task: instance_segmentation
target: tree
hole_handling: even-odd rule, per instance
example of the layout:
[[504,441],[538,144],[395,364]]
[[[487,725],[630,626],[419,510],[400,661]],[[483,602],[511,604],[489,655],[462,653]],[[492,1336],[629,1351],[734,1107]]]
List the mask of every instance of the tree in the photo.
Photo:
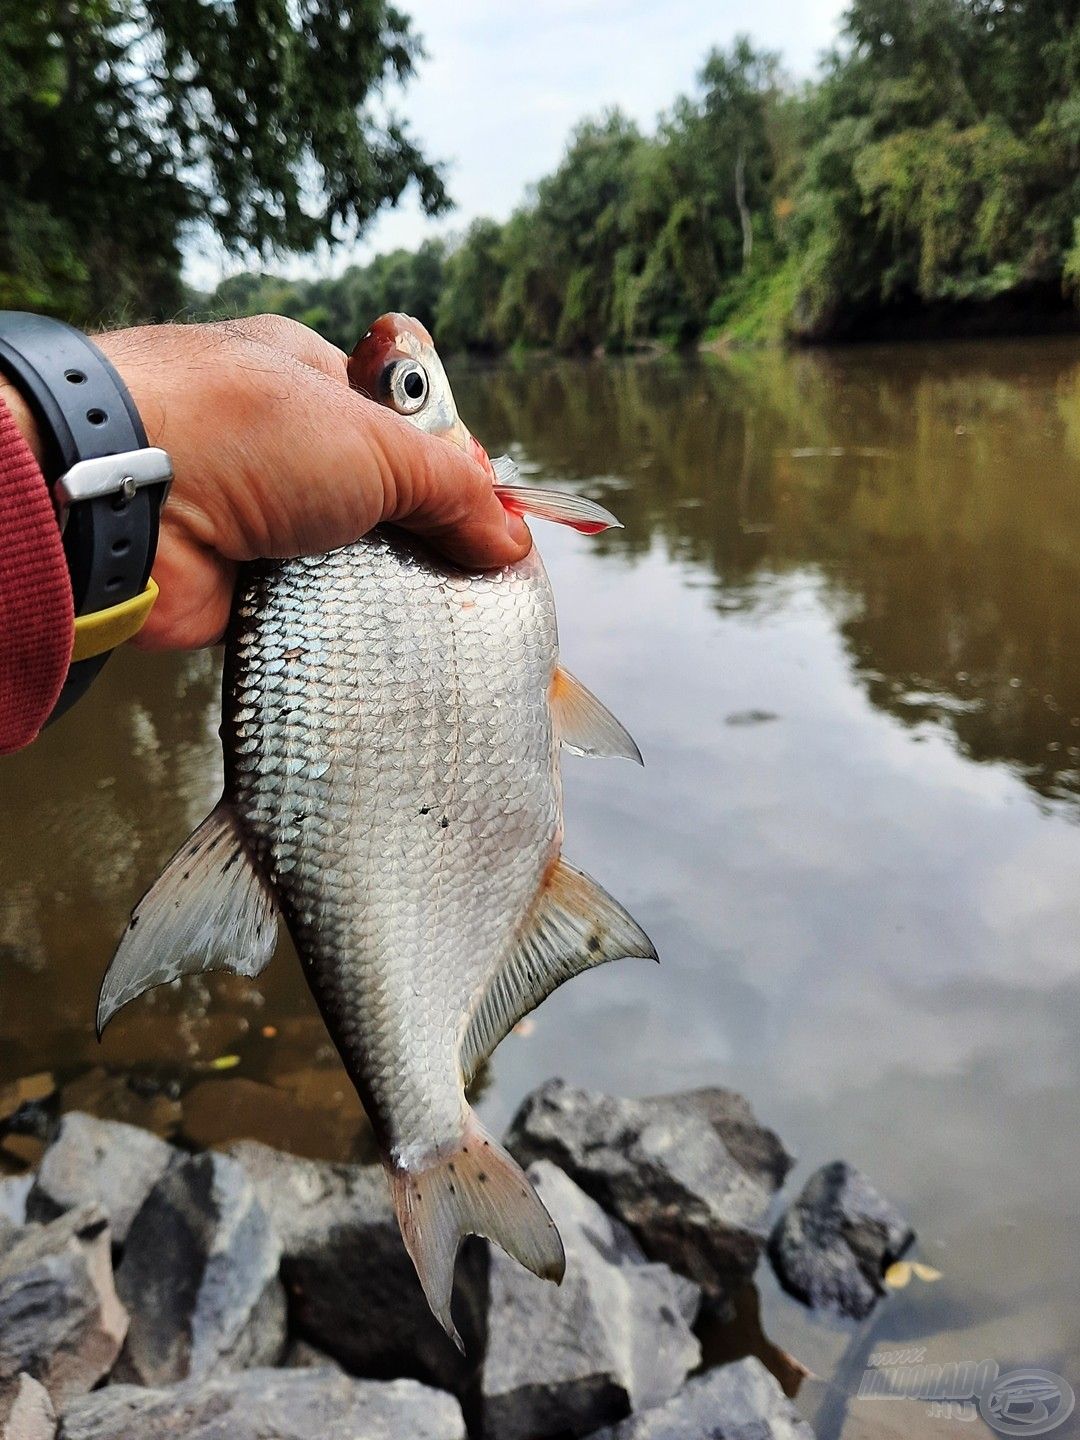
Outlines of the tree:
[[377,119],[367,105],[373,95],[409,76],[421,48],[405,16],[385,0],[43,0],[0,10],[0,300],[84,318],[121,311],[137,317],[166,311],[180,303],[180,246],[207,228],[233,250],[263,256],[284,250],[307,251],[320,242],[360,230],[385,203],[395,203],[409,183],[417,184],[424,209],[434,214],[447,205],[440,169],[426,160],[396,118]]
[[1075,219],[1080,210],[1080,15],[1075,0],[852,0],[844,21],[845,48],[833,56],[814,107],[822,128],[808,156],[795,226],[801,273],[800,328],[811,334],[829,334],[847,316],[900,304],[986,300],[1039,287],[1060,299],[1062,283],[1069,281]]
[[707,59],[698,79],[704,90],[702,110],[704,134],[720,173],[730,173],[732,194],[739,219],[743,269],[749,265],[753,248],[753,211],[767,199],[772,159],[767,130],[768,108],[778,89],[779,57],[771,52],[755,51],[748,37],[738,36],[728,54],[714,48]]
[[459,245],[450,254],[445,262],[444,283],[436,308],[436,331],[440,344],[449,350],[466,349],[489,351],[498,348],[495,319],[496,308],[505,273],[501,253],[502,229],[495,221],[480,218],[471,225]]

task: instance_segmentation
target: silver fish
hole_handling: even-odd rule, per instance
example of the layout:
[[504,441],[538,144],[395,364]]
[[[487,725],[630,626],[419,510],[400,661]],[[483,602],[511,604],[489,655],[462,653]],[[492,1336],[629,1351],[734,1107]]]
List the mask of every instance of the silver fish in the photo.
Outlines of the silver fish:
[[[402,533],[385,527],[332,554],[251,565],[242,576],[227,644],[223,692],[224,796],[135,909],[102,986],[98,1033],[121,1006],[157,984],[213,968],[258,975],[274,951],[279,911],[286,921],[315,998],[379,1140],[403,1237],[433,1312],[459,1346],[450,1311],[455,1256],[464,1234],[483,1233],[539,1276],[560,1280],[565,1258],[556,1228],[519,1166],[485,1130],[464,1096],[474,1073],[513,1026],[564,981],[583,970],[622,956],[657,957],[645,933],[595,882],[561,858],[563,827],[559,748],[641,760],[633,740],[608,711],[558,664],[555,607],[536,548],[521,563],[487,574],[461,572]],[[349,365],[352,381],[420,427],[487,458],[462,423],[430,336],[408,316],[385,316],[364,336]],[[495,461],[496,490],[510,508],[596,531],[615,521],[591,501],[517,485],[512,463]]]

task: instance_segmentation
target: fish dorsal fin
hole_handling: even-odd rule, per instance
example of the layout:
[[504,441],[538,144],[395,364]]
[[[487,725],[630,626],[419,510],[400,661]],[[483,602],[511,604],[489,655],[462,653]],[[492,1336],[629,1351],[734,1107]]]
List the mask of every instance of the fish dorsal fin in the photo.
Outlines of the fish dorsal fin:
[[627,912],[590,877],[560,858],[547,878],[508,957],[493,978],[469,1021],[461,1047],[461,1066],[466,1085],[513,1026],[536,1007],[562,983],[585,970],[618,958],[658,958],[652,942]]
[[98,1037],[119,1008],[154,987],[185,975],[224,968],[251,978],[261,972],[273,953],[277,935],[276,909],[272,893],[255,867],[230,806],[223,800],[192,834],[137,905],[102,983],[97,1012]]
[[555,672],[549,691],[551,709],[557,735],[563,746],[576,754],[600,757],[623,756],[641,765],[643,761],[636,743],[622,724],[592,693],[564,668],[558,667]]
[[517,464],[506,455],[494,458],[491,463],[495,479],[495,492],[505,508],[513,513],[547,519],[569,526],[584,534],[595,534],[610,528],[622,528],[620,522],[602,506],[586,498],[567,492],[521,485]]

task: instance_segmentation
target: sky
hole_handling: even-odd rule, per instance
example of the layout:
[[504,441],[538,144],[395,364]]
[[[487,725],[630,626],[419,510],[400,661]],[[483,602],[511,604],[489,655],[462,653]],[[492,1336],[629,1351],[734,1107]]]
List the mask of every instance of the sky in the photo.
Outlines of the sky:
[[[413,247],[427,236],[459,231],[480,214],[503,221],[521,201],[528,186],[555,168],[576,122],[617,104],[647,131],[678,94],[693,89],[694,78],[708,50],[746,31],[757,45],[780,52],[784,66],[797,79],[813,75],[820,53],[834,42],[845,0],[664,0],[547,0],[521,6],[510,0],[401,0],[428,52],[409,85],[386,96],[430,158],[446,161],[448,186],[457,208],[436,222],[425,218],[411,193],[395,211],[383,213],[361,239],[313,256],[293,257],[265,266],[281,274],[300,275],[336,273],[349,264],[399,246]],[[185,273],[191,283],[205,288],[242,266],[209,246],[188,254]]]

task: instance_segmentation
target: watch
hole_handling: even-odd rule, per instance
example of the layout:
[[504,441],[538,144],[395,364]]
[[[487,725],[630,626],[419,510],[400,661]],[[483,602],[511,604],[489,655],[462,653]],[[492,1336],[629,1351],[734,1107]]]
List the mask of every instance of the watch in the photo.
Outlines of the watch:
[[43,470],[56,510],[70,575],[76,620],[72,659],[64,686],[48,724],[60,716],[89,688],[114,648],[139,630],[158,593],[150,574],[156,551],[160,513],[173,473],[168,453],[149,444],[138,411],[117,371],[88,337],[59,320],[23,312],[0,312],[0,372],[18,389],[37,421],[44,449]]

